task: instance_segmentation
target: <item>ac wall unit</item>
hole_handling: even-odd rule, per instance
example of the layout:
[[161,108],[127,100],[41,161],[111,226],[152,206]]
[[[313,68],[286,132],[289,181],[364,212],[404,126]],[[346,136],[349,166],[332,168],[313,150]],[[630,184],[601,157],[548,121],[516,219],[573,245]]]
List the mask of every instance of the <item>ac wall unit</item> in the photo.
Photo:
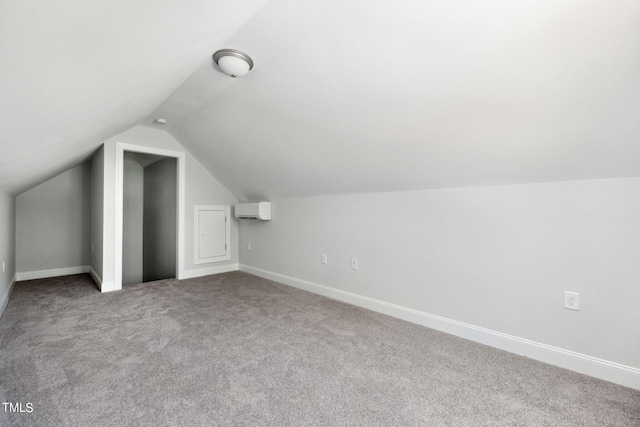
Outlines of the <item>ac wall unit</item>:
[[235,205],[235,214],[236,218],[241,219],[248,219],[271,220],[271,202],[255,202],[253,203],[243,203]]

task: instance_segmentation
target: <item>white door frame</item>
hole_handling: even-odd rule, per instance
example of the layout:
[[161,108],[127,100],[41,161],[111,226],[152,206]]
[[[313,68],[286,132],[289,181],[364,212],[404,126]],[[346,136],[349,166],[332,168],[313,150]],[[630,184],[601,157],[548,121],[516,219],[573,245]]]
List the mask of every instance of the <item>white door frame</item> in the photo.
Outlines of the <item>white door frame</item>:
[[127,143],[116,142],[116,161],[115,176],[116,180],[115,193],[115,256],[114,286],[113,290],[122,290],[123,222],[124,170],[124,151],[158,155],[177,159],[177,204],[176,208],[177,228],[177,241],[176,256],[177,278],[182,279],[184,275],[185,239],[185,221],[184,217],[185,195],[185,153],[181,152]]

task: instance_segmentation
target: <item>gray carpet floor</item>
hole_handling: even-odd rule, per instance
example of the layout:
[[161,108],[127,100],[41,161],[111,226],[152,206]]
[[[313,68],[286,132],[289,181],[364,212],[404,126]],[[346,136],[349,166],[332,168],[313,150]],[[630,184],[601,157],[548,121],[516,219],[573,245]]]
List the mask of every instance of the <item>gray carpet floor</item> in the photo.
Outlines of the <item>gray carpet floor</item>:
[[0,412],[1,426],[554,426],[640,426],[640,392],[518,356],[240,272],[180,281],[169,280],[129,286],[120,292],[100,294],[87,274],[17,283],[0,324],[0,399],[4,402],[32,403],[33,412]]

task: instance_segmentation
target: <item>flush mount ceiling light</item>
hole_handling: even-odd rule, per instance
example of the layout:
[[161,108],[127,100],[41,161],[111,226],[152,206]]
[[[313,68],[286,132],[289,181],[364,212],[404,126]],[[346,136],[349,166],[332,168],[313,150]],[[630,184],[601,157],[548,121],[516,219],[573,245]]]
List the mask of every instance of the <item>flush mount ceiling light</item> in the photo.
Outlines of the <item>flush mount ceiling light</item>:
[[214,61],[221,71],[230,76],[236,78],[245,76],[253,67],[253,61],[248,55],[240,51],[233,49],[221,49],[214,53],[213,58]]

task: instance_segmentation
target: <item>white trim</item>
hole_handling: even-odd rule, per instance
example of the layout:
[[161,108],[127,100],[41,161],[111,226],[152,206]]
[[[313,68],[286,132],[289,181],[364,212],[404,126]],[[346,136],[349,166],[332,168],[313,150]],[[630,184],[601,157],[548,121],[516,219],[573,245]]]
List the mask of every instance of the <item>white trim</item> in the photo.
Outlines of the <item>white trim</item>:
[[[177,279],[183,278],[184,272],[185,237],[184,233],[185,227],[184,211],[185,201],[185,177],[186,165],[185,161],[186,157],[184,152],[163,149],[152,147],[120,142],[116,142],[115,199],[115,265],[113,286],[107,286],[109,290],[118,290],[122,289],[122,275],[123,213],[123,176],[124,152],[126,151],[158,155],[177,159],[177,181],[178,202],[176,207],[177,213],[177,248],[176,253]],[[103,288],[102,292],[106,292]]]
[[115,284],[114,282],[104,282],[100,284],[100,291],[103,293],[115,291],[121,289],[116,289]]
[[17,273],[12,279],[12,280],[7,293],[3,298],[2,303],[0,303],[0,318],[1,318],[8,304],[10,297],[10,296],[17,281]]
[[[230,214],[230,206],[226,205],[226,206],[219,205],[215,206],[203,205],[194,205],[194,258],[193,263],[194,265],[227,261],[231,259],[231,249],[230,236],[231,232],[230,225],[231,221]],[[199,213],[202,211],[209,211],[207,210],[220,211],[225,211],[225,255],[211,258],[200,258],[199,251],[200,234],[199,225]]]
[[184,272],[184,275],[181,280],[217,274],[235,271],[239,270],[239,264],[235,263],[236,264],[229,264],[225,265],[206,268],[194,270],[188,270]]
[[550,364],[625,386],[640,390],[640,369],[586,355],[477,326],[420,311],[410,308],[299,279],[262,269],[240,264],[241,271],[291,286],[388,315],[447,333]]
[[38,279],[55,277],[87,273],[89,272],[89,266],[79,266],[77,267],[71,267],[37,271],[25,272],[20,272],[16,273],[17,281],[31,280]]

